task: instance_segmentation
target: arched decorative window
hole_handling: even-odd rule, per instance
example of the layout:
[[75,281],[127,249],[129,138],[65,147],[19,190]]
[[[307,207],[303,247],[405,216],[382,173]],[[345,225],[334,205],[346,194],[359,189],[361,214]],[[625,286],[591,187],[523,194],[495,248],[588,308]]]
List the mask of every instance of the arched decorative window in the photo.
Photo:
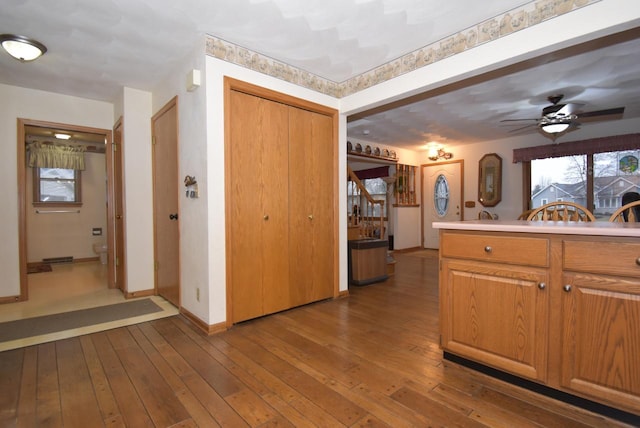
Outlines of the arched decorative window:
[[439,217],[443,217],[447,214],[449,206],[450,196],[450,191],[449,184],[446,178],[443,174],[440,174],[435,181],[434,188],[434,205],[436,212]]

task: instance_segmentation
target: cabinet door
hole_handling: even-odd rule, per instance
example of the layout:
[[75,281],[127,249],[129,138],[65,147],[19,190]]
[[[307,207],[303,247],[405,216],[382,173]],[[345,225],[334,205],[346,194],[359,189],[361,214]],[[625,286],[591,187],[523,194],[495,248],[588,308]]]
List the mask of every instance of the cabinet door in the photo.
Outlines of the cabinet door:
[[289,147],[290,171],[290,250],[292,259],[290,266],[290,280],[292,307],[334,296],[334,245],[336,237],[334,232],[335,170],[333,166],[334,158],[333,141],[333,119],[329,116],[290,106],[290,143]]
[[565,273],[563,278],[565,286],[562,298],[562,310],[564,320],[562,354],[562,386],[578,392],[599,401],[606,401],[617,407],[640,413],[640,281],[630,278],[625,279],[600,275]]
[[548,313],[549,296],[547,271],[542,269],[449,259],[442,259],[441,282],[441,317],[442,345],[444,349],[453,353],[520,376],[542,381],[546,381]]
[[289,268],[288,235],[288,114],[286,105],[236,91],[231,91],[229,132],[230,180],[228,200],[231,207],[228,211],[229,233],[228,242],[230,265],[231,301],[232,321],[237,322],[281,310],[289,307],[288,272]]

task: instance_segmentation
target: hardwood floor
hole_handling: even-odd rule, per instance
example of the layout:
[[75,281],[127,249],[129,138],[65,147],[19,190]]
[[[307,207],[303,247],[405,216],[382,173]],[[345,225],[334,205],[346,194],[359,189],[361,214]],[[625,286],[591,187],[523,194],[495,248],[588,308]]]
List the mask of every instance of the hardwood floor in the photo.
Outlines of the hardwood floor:
[[324,427],[359,426],[419,427],[436,426],[547,427],[624,426],[623,424],[484,376],[443,360],[438,344],[438,323],[437,254],[433,252],[397,254],[396,274],[386,282],[352,289],[348,298],[317,303],[236,325],[228,331],[208,338],[193,329],[183,317],[176,316],[59,341],[0,353],[0,426],[63,426],[68,427],[135,426],[265,427],[269,426]]

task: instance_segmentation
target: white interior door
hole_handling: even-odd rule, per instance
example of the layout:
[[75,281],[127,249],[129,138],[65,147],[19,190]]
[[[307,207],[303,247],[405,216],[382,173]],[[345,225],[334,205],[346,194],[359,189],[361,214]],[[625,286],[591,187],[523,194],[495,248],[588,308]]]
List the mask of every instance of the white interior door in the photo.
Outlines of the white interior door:
[[432,222],[443,221],[458,221],[463,219],[462,198],[463,192],[462,188],[463,182],[463,163],[459,161],[422,165],[423,189],[422,199],[423,203],[423,248],[439,249],[439,230],[432,227]]

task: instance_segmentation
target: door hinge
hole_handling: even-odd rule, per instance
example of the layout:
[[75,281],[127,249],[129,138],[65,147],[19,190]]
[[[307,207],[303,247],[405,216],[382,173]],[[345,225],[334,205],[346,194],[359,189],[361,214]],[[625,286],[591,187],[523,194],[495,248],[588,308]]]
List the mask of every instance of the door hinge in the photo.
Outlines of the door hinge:
[[160,262],[156,261],[154,263],[154,270],[157,271],[159,270],[159,263]]
[[119,146],[115,143],[113,143],[112,146],[113,149],[112,150],[113,152],[117,152],[118,151],[118,147],[116,146]]
[[117,256],[115,259],[115,265],[118,266],[120,265],[119,260],[119,259]]
[[151,141],[153,146],[154,145],[156,144],[156,137],[154,136],[153,135]]

